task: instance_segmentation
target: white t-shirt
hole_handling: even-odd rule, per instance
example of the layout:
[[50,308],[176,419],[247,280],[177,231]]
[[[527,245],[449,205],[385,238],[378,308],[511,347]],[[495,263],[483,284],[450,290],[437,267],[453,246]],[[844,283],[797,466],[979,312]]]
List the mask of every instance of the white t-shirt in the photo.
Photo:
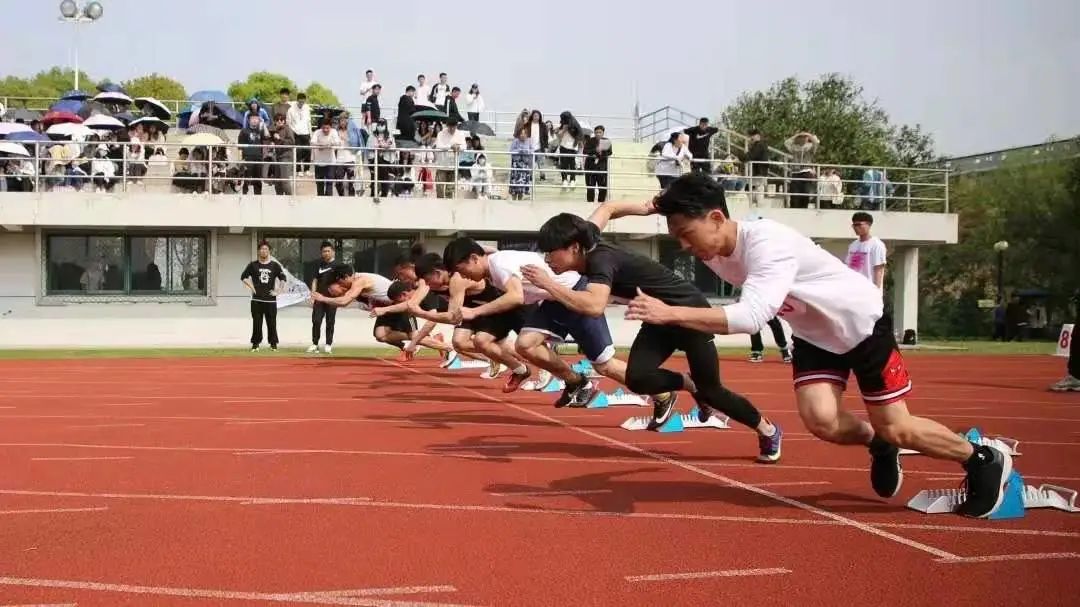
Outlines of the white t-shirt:
[[716,257],[704,263],[725,281],[742,288],[739,302],[725,307],[730,333],[756,333],[774,316],[780,316],[790,324],[794,335],[824,350],[838,354],[847,353],[872,334],[875,323],[883,316],[883,302],[879,291],[838,259],[792,228],[768,219],[739,220],[736,248],[730,257]]
[[522,277],[521,268],[527,265],[535,265],[545,269],[549,274],[553,275],[559,284],[571,289],[579,282],[581,277],[577,272],[571,271],[556,275],[547,264],[541,254],[533,252],[506,250],[488,255],[489,271],[493,285],[500,289],[505,291],[506,285],[513,276],[522,279],[525,304],[530,304],[549,299],[550,295],[547,291],[536,287]]
[[886,264],[886,246],[878,237],[871,237],[865,241],[857,239],[849,245],[845,262],[847,266],[856,272],[864,276],[873,283],[875,266]]
[[381,275],[370,273],[356,273],[355,276],[362,278],[370,278],[373,282],[373,287],[364,291],[358,299],[362,307],[370,308],[376,306],[384,306],[393,303],[389,299],[388,294],[388,290],[393,281],[390,279]]
[[378,83],[375,79],[370,81],[366,80],[361,83],[360,88],[360,93],[362,98],[366,99],[370,95],[373,88]]

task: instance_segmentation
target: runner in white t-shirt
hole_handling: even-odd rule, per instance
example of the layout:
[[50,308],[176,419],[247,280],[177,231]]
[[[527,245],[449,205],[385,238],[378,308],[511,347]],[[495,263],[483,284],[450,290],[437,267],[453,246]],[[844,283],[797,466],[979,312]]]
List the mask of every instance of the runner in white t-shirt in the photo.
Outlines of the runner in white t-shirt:
[[[996,448],[976,445],[937,422],[910,414],[903,397],[911,390],[911,381],[893,335],[891,319],[883,314],[880,294],[875,287],[797,231],[771,220],[732,221],[721,185],[706,176],[691,174],[680,177],[649,203],[621,203],[614,216],[660,214],[666,217],[669,233],[724,280],[742,288],[739,302],[718,308],[673,307],[643,294],[631,301],[626,318],[656,324],[676,325],[721,334],[757,332],[777,313],[790,324],[794,337],[793,368],[797,406],[804,423],[815,436],[837,444],[869,446],[872,457],[871,482],[881,497],[895,497],[903,483],[898,448],[910,448],[931,457],[956,461],[966,469],[967,498],[957,511],[968,516],[986,518],[1000,506],[1012,464],[1010,455]],[[853,371],[868,409],[868,423],[841,408],[841,395]]]
[[885,244],[878,238],[871,235],[871,229],[873,222],[873,216],[866,212],[856,212],[852,217],[852,227],[858,238],[849,245],[845,262],[848,267],[870,280],[881,292],[884,288],[884,277],[887,253]]

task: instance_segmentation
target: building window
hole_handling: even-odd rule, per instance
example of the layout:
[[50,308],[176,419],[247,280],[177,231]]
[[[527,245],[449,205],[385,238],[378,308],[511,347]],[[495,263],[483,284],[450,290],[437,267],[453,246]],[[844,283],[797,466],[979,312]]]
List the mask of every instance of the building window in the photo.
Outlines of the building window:
[[695,285],[696,288],[710,298],[732,298],[737,296],[737,289],[732,285],[723,281],[718,277],[701,261],[695,257],[681,250],[677,242],[667,239],[662,239],[659,243],[659,261],[679,276]]
[[322,242],[329,241],[334,244],[336,260],[352,265],[355,271],[379,274],[389,277],[395,263],[399,257],[408,254],[412,240],[404,238],[361,238],[345,236],[295,236],[272,234],[265,236],[272,248],[272,254],[291,273],[310,285],[317,274],[317,268],[320,261],[320,251]]
[[205,295],[207,291],[207,237],[203,235],[127,235],[123,234],[97,235],[52,234],[46,236],[46,295]]

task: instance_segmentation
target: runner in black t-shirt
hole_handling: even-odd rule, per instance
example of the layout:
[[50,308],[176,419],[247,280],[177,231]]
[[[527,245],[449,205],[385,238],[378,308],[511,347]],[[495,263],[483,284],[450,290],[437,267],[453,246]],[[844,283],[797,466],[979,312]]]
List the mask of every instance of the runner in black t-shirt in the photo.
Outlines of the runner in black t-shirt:
[[[539,247],[545,252],[549,266],[556,272],[577,271],[590,282],[584,292],[555,285],[548,289],[555,299],[574,312],[596,316],[603,314],[610,298],[627,302],[642,291],[671,305],[694,307],[710,307],[709,302],[701,292],[658,262],[603,241],[600,233],[610,219],[621,216],[647,203],[608,202],[598,208],[587,221],[575,215],[564,213],[549,219],[539,230]],[[679,327],[643,324],[632,345],[628,360],[626,384],[632,391],[642,394],[654,394],[687,389],[702,406],[701,411],[716,410],[755,430],[759,436],[759,462],[774,462],[780,459],[782,432],[770,422],[743,396],[733,393],[721,384],[718,358],[712,334]],[[675,399],[654,400],[654,417],[651,428],[656,429],[671,416]],[[689,375],[677,373],[660,367],[678,349],[685,353],[690,369]]]
[[277,305],[276,301],[277,281],[287,281],[284,270],[280,264],[270,259],[270,244],[264,240],[258,246],[258,259],[251,262],[246,266],[241,276],[242,281],[252,293],[250,308],[252,318],[251,351],[257,351],[263,339],[262,327],[264,317],[267,327],[267,338],[272,350],[277,350],[278,340],[276,323]]
[[[317,353],[323,317],[326,321],[324,353],[331,354],[334,335],[337,307],[316,301],[312,306],[312,345],[308,348],[307,353]],[[334,245],[329,241],[323,241],[320,250],[321,255],[317,269],[317,273],[312,282],[311,288],[312,292],[317,292],[323,295],[329,295],[329,286],[333,268],[336,263]]]

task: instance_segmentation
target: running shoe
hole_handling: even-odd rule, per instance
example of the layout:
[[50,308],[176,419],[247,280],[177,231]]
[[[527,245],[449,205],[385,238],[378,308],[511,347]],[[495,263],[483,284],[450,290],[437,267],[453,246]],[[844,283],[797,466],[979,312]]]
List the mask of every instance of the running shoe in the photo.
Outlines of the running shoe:
[[781,350],[782,358],[783,362],[788,364],[792,363],[793,358],[790,349],[785,348]]
[[332,352],[332,345],[324,345],[323,352],[326,354],[331,354]]
[[581,397],[587,397],[586,405],[595,395],[595,388],[590,396],[588,392],[591,382],[584,378],[578,383],[573,383],[567,382],[562,393],[559,398],[555,401],[554,406],[557,408],[562,408],[578,402]]
[[536,379],[532,379],[523,383],[520,389],[524,391],[542,391],[552,380],[551,372],[541,369],[538,372]]
[[754,363],[760,363],[764,362],[764,356],[762,352],[752,352],[749,358],[749,362]]
[[314,344],[313,343],[306,351],[306,353],[312,354],[314,353],[318,353],[318,345]]
[[1064,378],[1049,387],[1049,390],[1059,392],[1073,391],[1075,392],[1080,391],[1080,380],[1068,373]]
[[673,391],[668,393],[667,398],[661,398],[657,396],[653,396],[653,409],[654,407],[653,417],[648,429],[653,430],[657,429],[669,420],[673,413],[675,405],[678,399],[678,393]]
[[278,349],[277,345],[271,345],[270,348],[273,351],[277,351]]
[[251,352],[256,352],[260,350],[259,345],[252,345],[250,349]]
[[511,393],[519,389],[524,381],[530,377],[530,373],[527,369],[525,373],[521,374],[515,372],[511,374],[502,390],[505,393]]
[[898,494],[903,482],[903,471],[900,459],[899,449],[876,436],[870,444],[869,449],[872,458],[871,467],[871,483],[876,494],[883,498],[891,498]]
[[772,436],[758,435],[759,449],[759,454],[756,460],[761,463],[773,463],[778,462],[781,456],[783,431],[779,425],[773,424],[775,431]]
[[496,361],[491,361],[489,364],[489,368],[480,375],[481,378],[491,380],[496,379],[503,373],[509,369],[506,366]]
[[966,488],[966,498],[957,510],[960,515],[976,518],[987,518],[1000,507],[1005,495],[1005,487],[1013,468],[1011,455],[1004,451],[991,446],[975,445],[975,453],[964,465],[967,474],[964,484]]
[[575,391],[571,397],[571,401],[569,406],[579,408],[586,408],[599,393],[600,393],[598,383],[591,380],[586,380],[582,386]]
[[448,368],[459,356],[455,350],[451,350],[447,352],[446,356],[440,364],[440,368]]

